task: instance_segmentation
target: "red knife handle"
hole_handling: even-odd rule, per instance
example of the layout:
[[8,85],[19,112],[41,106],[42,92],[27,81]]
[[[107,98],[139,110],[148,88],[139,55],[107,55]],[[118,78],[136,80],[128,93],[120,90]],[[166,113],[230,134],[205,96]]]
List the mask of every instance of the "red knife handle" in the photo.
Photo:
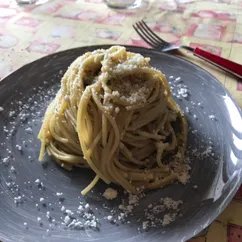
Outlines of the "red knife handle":
[[197,47],[194,51],[194,55],[199,57],[209,62],[226,71],[239,77],[240,78],[242,78],[242,65],[239,64],[229,60],[213,54],[198,48]]

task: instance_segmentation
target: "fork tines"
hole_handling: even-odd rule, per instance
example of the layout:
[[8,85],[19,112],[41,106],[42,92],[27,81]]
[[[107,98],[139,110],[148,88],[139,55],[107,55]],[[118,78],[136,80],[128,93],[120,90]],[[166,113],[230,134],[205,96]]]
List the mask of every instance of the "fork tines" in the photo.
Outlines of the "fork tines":
[[156,34],[152,31],[150,27],[142,20],[137,22],[133,25],[133,26],[135,30],[143,40],[151,46],[151,47],[156,48],[162,48],[169,43],[167,43],[167,42],[162,39]]

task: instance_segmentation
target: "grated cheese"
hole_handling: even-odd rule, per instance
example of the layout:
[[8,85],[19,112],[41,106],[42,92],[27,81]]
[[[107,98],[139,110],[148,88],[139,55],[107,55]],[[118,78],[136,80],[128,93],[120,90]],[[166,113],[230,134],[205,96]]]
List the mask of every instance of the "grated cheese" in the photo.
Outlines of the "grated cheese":
[[107,188],[103,194],[104,197],[108,200],[112,200],[116,198],[118,194],[119,193],[115,190],[111,188]]

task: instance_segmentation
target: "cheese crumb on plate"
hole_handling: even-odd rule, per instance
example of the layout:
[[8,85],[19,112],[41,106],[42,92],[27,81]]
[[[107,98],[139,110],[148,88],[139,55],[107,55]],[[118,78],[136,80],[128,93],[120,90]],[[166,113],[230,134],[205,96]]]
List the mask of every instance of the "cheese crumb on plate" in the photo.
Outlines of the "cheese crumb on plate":
[[104,197],[108,200],[112,200],[116,198],[118,194],[117,190],[111,188],[107,188],[103,194]]

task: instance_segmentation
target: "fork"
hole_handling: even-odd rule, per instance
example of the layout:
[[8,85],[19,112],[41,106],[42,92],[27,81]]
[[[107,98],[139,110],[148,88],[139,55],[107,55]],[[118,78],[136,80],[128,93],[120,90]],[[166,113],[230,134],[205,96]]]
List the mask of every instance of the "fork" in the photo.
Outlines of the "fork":
[[199,48],[195,48],[195,49],[188,46],[180,45],[175,45],[167,42],[162,39],[150,29],[146,23],[142,20],[137,22],[133,25],[133,26],[135,30],[142,39],[148,44],[155,49],[157,49],[163,52],[167,52],[173,50],[181,49],[185,49],[193,53],[193,55],[205,60],[210,63],[240,78],[242,78],[242,65],[221,57],[208,52],[203,50]]

